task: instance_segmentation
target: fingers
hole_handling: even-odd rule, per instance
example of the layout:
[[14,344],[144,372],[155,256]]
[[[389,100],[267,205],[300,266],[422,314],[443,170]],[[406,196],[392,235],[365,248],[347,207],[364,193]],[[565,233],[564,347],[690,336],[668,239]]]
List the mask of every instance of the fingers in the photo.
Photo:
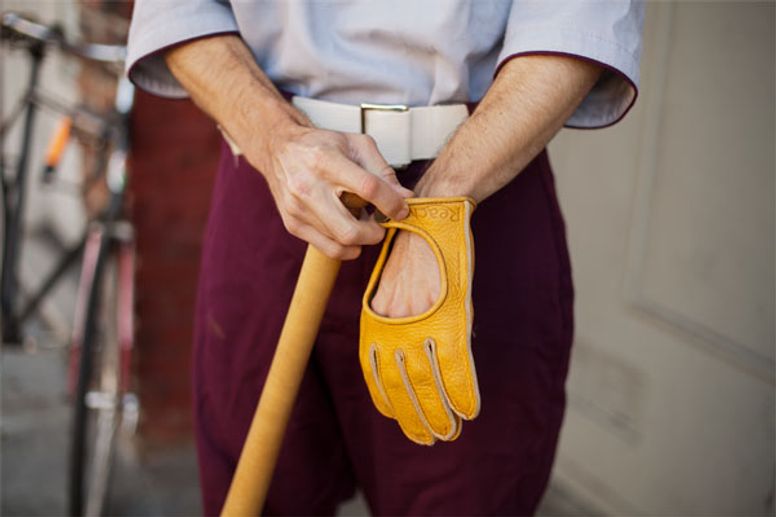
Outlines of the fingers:
[[[325,183],[315,188],[309,188],[306,183],[297,181],[291,194],[297,198],[297,203],[289,203],[288,210],[294,215],[316,229],[324,236],[344,247],[377,244],[384,238],[385,230],[373,220],[359,220],[355,219],[339,198],[339,189],[331,189]],[[385,182],[365,171],[355,164],[340,156],[332,155],[330,159],[330,171],[334,169],[341,171],[338,178],[332,178],[332,183],[344,184],[341,189],[357,195],[365,201],[373,203],[381,210],[391,209],[395,217],[405,217],[408,213],[408,208],[400,195]],[[352,178],[360,175],[361,182]]]
[[349,135],[352,154],[355,161],[361,165],[364,169],[373,174],[380,177],[395,189],[403,198],[412,197],[415,192],[402,186],[398,180],[395,171],[386,161],[380,153],[374,139],[368,135]]
[[478,415],[480,407],[480,398],[475,369],[469,348],[468,343],[462,343],[458,346],[441,346],[437,343],[434,347],[434,352],[438,362],[443,386],[452,410],[461,417],[467,420],[473,419]]
[[361,352],[361,363],[373,402],[382,414],[396,419],[404,433],[412,440],[420,444],[431,445],[438,439],[446,441],[454,440],[461,432],[461,419],[450,408],[443,388],[439,370],[435,357],[435,346],[432,340],[427,340],[421,348],[394,349],[392,353],[384,348],[379,352],[376,344]]
[[380,374],[380,358],[375,344],[374,343],[369,346],[361,346],[359,356],[366,383],[371,397],[374,404],[380,413],[389,418],[395,418],[394,412],[385,390]]
[[332,190],[324,185],[315,185],[298,179],[284,198],[281,213],[286,229],[293,235],[312,244],[329,257],[344,260],[356,258],[360,253],[360,245],[380,243],[386,231],[373,220],[359,220],[354,218]]
[[332,176],[330,179],[344,190],[355,194],[364,200],[372,204],[385,215],[398,220],[405,218],[409,213],[409,209],[402,195],[397,188],[375,174],[368,172],[342,155],[331,155],[331,167],[328,169]]
[[311,226],[294,219],[289,222],[285,223],[286,229],[293,235],[313,245],[325,255],[331,258],[341,260],[352,260],[360,257],[361,250],[361,246],[345,246],[321,233]]
[[[418,400],[414,392],[407,388],[409,381],[404,365],[405,357],[402,349],[395,349],[393,358],[383,357],[381,361],[383,365],[379,370],[379,374],[384,386],[386,395],[389,400],[397,421],[406,436],[417,443],[425,445],[431,445],[436,441],[430,425],[422,411]],[[390,361],[391,365],[384,365]]]
[[412,192],[400,186],[394,172],[380,154],[373,140],[365,135],[354,135],[312,129],[308,129],[294,137],[275,153],[272,170],[267,176],[276,202],[287,228],[292,234],[313,244],[326,254],[335,258],[353,257],[357,246],[380,243],[386,231],[372,219],[362,220],[353,216],[340,200],[341,193],[348,192],[375,206],[380,212],[394,219],[402,219],[410,213],[404,198],[411,196]]
[[407,379],[405,389],[414,393],[423,414],[432,432],[437,438],[447,441],[457,435],[460,425],[460,418],[451,411],[443,388],[439,368],[435,356],[435,345],[433,339],[426,339],[421,349],[414,349],[405,351],[405,361],[399,366],[405,368]]
[[322,191],[321,199],[317,201],[315,205],[319,210],[317,214],[320,221],[334,240],[345,246],[377,244],[382,241],[386,230],[373,220],[359,220],[353,217],[349,210],[344,206],[335,192],[329,192],[327,197]]

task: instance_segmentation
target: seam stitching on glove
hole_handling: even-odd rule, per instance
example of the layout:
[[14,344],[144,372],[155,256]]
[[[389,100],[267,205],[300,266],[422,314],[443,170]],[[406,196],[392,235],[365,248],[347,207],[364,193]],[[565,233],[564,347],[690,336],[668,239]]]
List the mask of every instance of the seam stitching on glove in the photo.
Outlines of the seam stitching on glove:
[[450,431],[445,435],[440,435],[432,430],[432,433],[440,439],[446,442],[456,434],[458,425],[453,412],[448,395],[442,384],[441,374],[435,352],[436,347],[435,342],[432,338],[427,338],[424,343],[424,348],[428,359],[432,369],[433,376],[441,403],[448,417],[450,424]]
[[422,425],[431,437],[430,442],[421,438],[416,436],[416,440],[420,443],[426,445],[433,445],[435,441],[435,435],[430,424],[421,407],[408,376],[404,362],[404,356],[401,349],[396,349],[394,353],[394,357],[407,394]]
[[375,343],[372,342],[370,352],[370,361],[372,369],[372,372],[376,386],[381,395],[385,405],[389,408],[391,413],[395,416],[395,411],[385,391],[380,375],[378,357],[377,347]]

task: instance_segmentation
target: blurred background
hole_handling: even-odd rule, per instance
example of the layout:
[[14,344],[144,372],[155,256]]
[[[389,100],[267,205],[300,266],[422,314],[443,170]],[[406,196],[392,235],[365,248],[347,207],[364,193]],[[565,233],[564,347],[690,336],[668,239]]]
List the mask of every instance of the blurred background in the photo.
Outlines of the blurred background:
[[[640,97],[629,117],[614,127],[596,131],[564,130],[550,146],[568,229],[576,288],[576,337],[568,389],[569,405],[551,488],[541,509],[542,515],[774,515],[775,458],[775,233],[776,8],[774,2],[654,2],[647,3]],[[132,142],[127,210],[136,235],[135,300],[135,348],[131,364],[131,386],[139,401],[139,422],[134,432],[121,433],[106,513],[116,515],[191,515],[200,512],[191,430],[189,364],[192,316],[200,243],[220,141],[213,125],[187,101],[165,101],[137,91],[130,124]],[[3,346],[2,378],[0,514],[8,515],[56,515],[66,513],[67,459],[71,417],[67,373],[78,272],[75,266],[27,324],[22,346]],[[104,202],[104,190],[79,188],[95,151],[76,140],[66,147],[54,185],[40,182],[36,172],[30,175],[20,272],[22,290],[37,283],[59,252],[80,239],[89,214]],[[121,1],[2,1],[0,10],[28,13],[45,23],[58,22],[69,35],[96,43],[124,43],[132,4]],[[44,64],[40,83],[63,103],[86,106],[98,114],[111,109],[116,79],[100,69],[51,51]],[[29,66],[26,53],[2,45],[2,119],[6,118],[23,94]],[[38,171],[58,119],[41,112],[34,131],[31,171]],[[3,156],[14,156],[22,136],[18,124],[3,137]],[[364,506],[357,500],[342,511],[346,514],[363,514]]]

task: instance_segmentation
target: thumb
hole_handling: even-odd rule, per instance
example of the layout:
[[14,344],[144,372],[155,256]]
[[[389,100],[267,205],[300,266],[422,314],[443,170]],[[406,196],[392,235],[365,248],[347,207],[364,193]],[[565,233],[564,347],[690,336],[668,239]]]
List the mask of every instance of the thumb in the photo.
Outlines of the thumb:
[[384,168],[380,171],[379,175],[389,184],[396,189],[399,194],[404,198],[409,198],[415,195],[413,191],[409,189],[402,186],[398,179],[395,171],[390,165],[386,164]]
[[353,148],[356,159],[365,170],[381,178],[392,187],[404,198],[414,197],[414,192],[402,186],[397,177],[396,172],[387,162],[380,152],[373,138],[367,135],[357,135],[359,138]]

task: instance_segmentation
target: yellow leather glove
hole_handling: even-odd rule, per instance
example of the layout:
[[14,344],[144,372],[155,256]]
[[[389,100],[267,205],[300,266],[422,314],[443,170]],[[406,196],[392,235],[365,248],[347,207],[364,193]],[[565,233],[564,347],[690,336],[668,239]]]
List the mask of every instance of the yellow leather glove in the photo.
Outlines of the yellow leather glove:
[[[432,445],[436,439],[451,441],[459,437],[462,418],[469,420],[477,416],[480,406],[478,385],[471,349],[472,306],[471,297],[474,255],[470,218],[476,203],[470,198],[421,198],[407,199],[411,214],[402,221],[388,221],[382,224],[388,229],[381,251],[362,301],[359,356],[366,383],[375,406],[385,416],[396,419],[406,436],[419,444]],[[420,315],[398,318],[388,318],[375,313],[370,306],[394,237],[399,230],[414,232],[424,238],[436,256],[440,277],[440,297],[429,310]]]

